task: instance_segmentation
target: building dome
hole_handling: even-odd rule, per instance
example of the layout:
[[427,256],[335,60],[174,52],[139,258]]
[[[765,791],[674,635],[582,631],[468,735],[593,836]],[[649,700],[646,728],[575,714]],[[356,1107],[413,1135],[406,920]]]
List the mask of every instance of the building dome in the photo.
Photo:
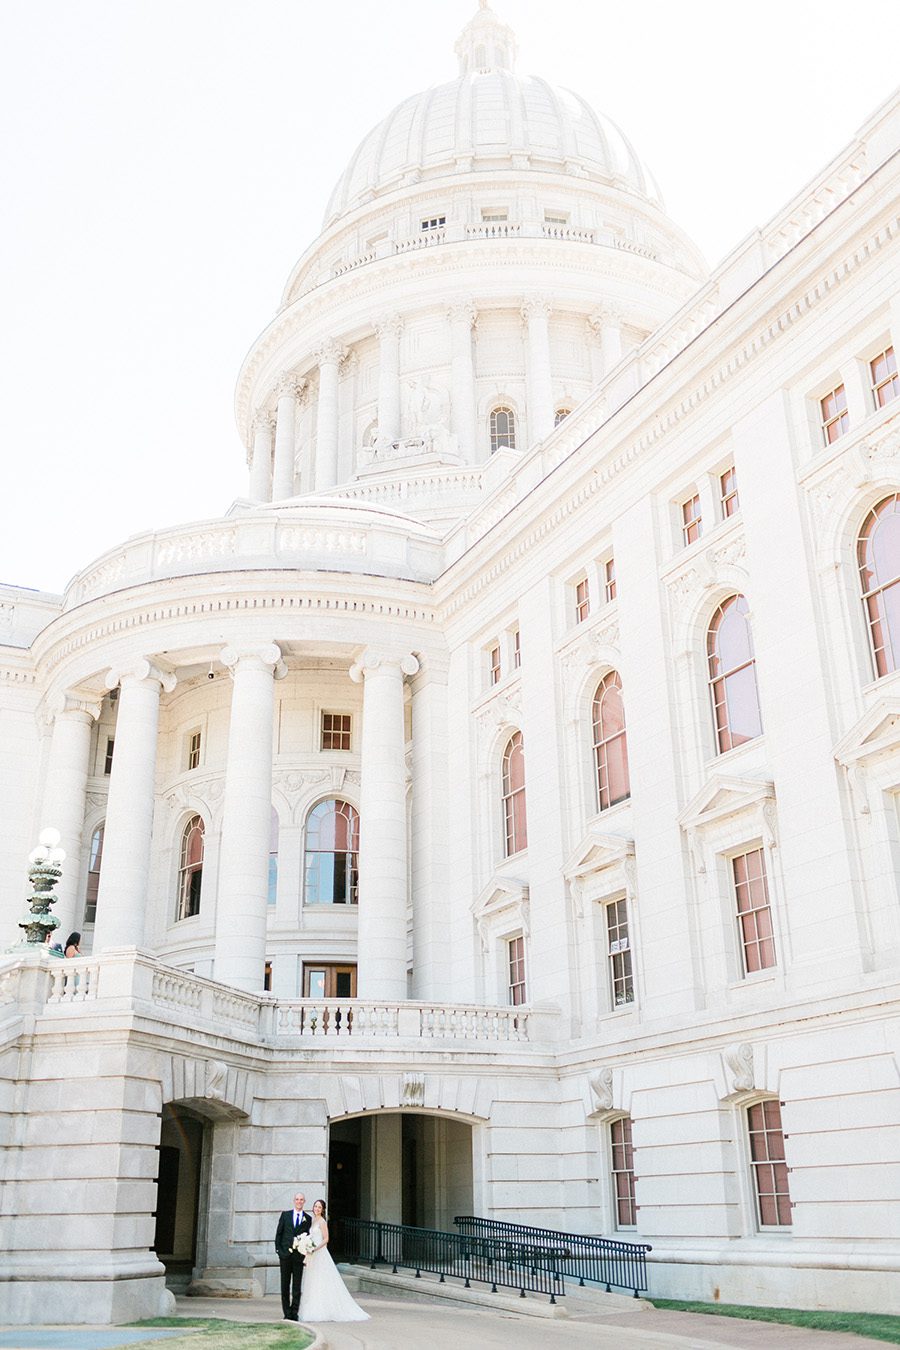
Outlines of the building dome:
[[594,110],[580,95],[533,76],[515,74],[515,39],[512,31],[483,6],[461,35],[456,47],[460,68],[458,78],[405,99],[363,138],[331,194],[325,217],[326,226],[341,215],[402,186],[455,175],[511,169],[565,173],[626,190],[662,205],[657,185],[622,131],[608,118]]

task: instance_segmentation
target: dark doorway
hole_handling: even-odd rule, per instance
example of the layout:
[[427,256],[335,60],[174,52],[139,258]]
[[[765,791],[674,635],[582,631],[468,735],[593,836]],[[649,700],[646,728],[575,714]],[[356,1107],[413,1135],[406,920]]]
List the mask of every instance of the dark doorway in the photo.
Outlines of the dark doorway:
[[338,1221],[334,1226],[332,1244],[336,1249],[333,1255],[340,1256],[340,1218],[345,1217],[360,1217],[360,1168],[362,1120],[354,1119],[335,1123],[331,1128],[330,1139],[328,1179],[328,1203],[329,1217]]
[[163,1109],[160,1140],[156,1220],[154,1250],[166,1268],[167,1279],[177,1283],[189,1280],[196,1258],[199,1201],[204,1132],[204,1120],[184,1106],[166,1105]]

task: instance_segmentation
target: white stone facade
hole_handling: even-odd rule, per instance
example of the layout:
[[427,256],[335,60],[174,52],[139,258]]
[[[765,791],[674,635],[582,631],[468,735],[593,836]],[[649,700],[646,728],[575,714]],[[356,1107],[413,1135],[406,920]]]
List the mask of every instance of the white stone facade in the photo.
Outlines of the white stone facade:
[[[512,32],[484,6],[459,39],[459,80],[405,102],[364,141],[333,194],[324,231],[290,276],[281,311],[247,356],[237,387],[237,420],[248,449],[249,490],[224,517],[135,538],[84,568],[60,597],[0,587],[2,945],[15,943],[24,913],[24,860],[42,826],[59,828],[68,857],[57,906],[63,929],[84,929],[86,956],[74,962],[12,952],[0,968],[1,1321],[41,1320],[60,1277],[75,1284],[65,1316],[121,1320],[165,1309],[164,1271],[153,1249],[166,1165],[199,1197],[194,1214],[177,1202],[165,1254],[210,1287],[275,1289],[273,1219],[296,1184],[335,1196],[335,1158],[354,1156],[360,1212],[443,1227],[464,1210],[652,1243],[651,1288],[661,1295],[900,1312],[900,618],[897,668],[878,673],[860,590],[856,542],[871,510],[900,491],[900,399],[877,393],[871,363],[900,339],[897,196],[900,102],[887,104],[810,187],[709,277],[622,134],[572,96],[515,75]],[[711,710],[708,635],[720,604],[745,597],[762,731],[724,749]],[[360,814],[358,903],[314,903],[317,878],[357,848],[315,852],[310,812],[328,800]],[[779,1103],[789,1197],[761,1224],[750,1132],[758,1103]],[[629,795],[598,776],[593,729],[594,692],[614,671],[625,711]],[[751,956],[736,857],[763,869],[767,891]],[[635,1214],[616,1201],[623,1119],[633,1129]],[[821,401],[843,385],[847,426],[828,444]],[[515,774],[503,758],[516,732],[524,745],[525,814],[516,817]],[[192,818],[202,821],[202,881],[182,849]],[[304,988],[304,975],[359,984]],[[410,1156],[418,1159],[415,1187],[399,1181]],[[105,821],[101,864],[91,851]]]

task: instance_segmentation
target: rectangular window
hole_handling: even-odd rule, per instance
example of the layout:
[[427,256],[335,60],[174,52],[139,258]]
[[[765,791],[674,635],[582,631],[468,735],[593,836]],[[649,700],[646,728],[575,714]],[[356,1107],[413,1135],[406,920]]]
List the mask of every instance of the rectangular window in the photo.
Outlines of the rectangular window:
[[869,362],[873,395],[876,408],[884,407],[900,395],[900,383],[894,349],[890,346]]
[[103,775],[110,775],[113,761],[115,743],[113,738],[107,738]]
[[446,217],[443,215],[421,220],[420,229],[425,232],[437,229],[446,225]]
[[616,599],[617,592],[615,562],[614,558],[610,557],[605,563],[604,568],[605,600],[610,602]]
[[634,1228],[636,1224],[635,1182],[631,1118],[626,1117],[610,1123],[610,1132],[612,1161],[611,1174],[616,1207],[615,1216],[617,1229]]
[[831,444],[847,431],[849,424],[845,386],[842,383],[820,400],[820,413],[825,445]]
[[517,627],[513,632],[513,669],[520,669],[521,665],[521,652],[520,631]]
[[355,998],[357,986],[357,967],[352,964],[303,964],[303,996],[307,998]]
[[501,677],[501,652],[499,644],[490,647],[488,655],[489,671],[489,682],[491,686],[497,685],[500,681]]
[[271,992],[272,988],[272,963],[270,960],[266,960],[264,966],[264,992]]
[[338,714],[327,712],[322,712],[321,750],[326,751],[349,751],[351,747],[352,716],[348,714]]
[[509,940],[507,944],[508,954],[508,1003],[513,1006],[520,1006],[526,1004],[526,990],[524,936],[519,936]]
[[748,1108],[747,1115],[751,1165],[756,1199],[759,1228],[787,1227],[792,1223],[788,1176],[785,1154],[780,1102],[767,1099]]
[[508,221],[508,211],[503,208],[484,208],[481,213],[482,222],[487,223],[496,223]]
[[628,925],[627,907],[625,897],[606,905],[608,952],[611,994],[614,1007],[619,1007],[632,1003],[634,999],[633,974]]
[[734,515],[739,507],[739,501],[735,466],[731,466],[720,475],[720,497],[722,518],[726,519]]
[[681,511],[682,515],[682,530],[683,542],[685,546],[692,544],[700,537],[702,524],[700,498],[698,493],[682,503]]
[[776,955],[763,848],[758,848],[732,858],[738,924],[744,971],[747,975],[776,966]]
[[545,210],[544,215],[544,223],[554,225],[567,225],[569,217],[567,213],[557,211]]
[[575,585],[575,600],[576,622],[580,623],[586,620],[590,613],[590,606],[589,583],[588,578],[584,577]]
[[201,740],[201,731],[194,731],[190,736],[188,746],[188,759],[187,766],[188,770],[193,770],[199,767],[200,762]]

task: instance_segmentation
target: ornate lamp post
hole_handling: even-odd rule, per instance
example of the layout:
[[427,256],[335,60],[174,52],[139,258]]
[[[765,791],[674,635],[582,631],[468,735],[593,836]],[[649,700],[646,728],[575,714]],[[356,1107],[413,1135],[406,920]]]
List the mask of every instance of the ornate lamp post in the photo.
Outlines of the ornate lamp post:
[[41,831],[38,846],[30,853],[28,877],[34,891],[29,899],[30,916],[18,926],[26,932],[24,946],[42,946],[47,938],[59,925],[59,919],[49,911],[56,899],[53,890],[62,875],[62,865],[66,856],[65,851],[58,847],[61,835],[56,829],[48,828]]

